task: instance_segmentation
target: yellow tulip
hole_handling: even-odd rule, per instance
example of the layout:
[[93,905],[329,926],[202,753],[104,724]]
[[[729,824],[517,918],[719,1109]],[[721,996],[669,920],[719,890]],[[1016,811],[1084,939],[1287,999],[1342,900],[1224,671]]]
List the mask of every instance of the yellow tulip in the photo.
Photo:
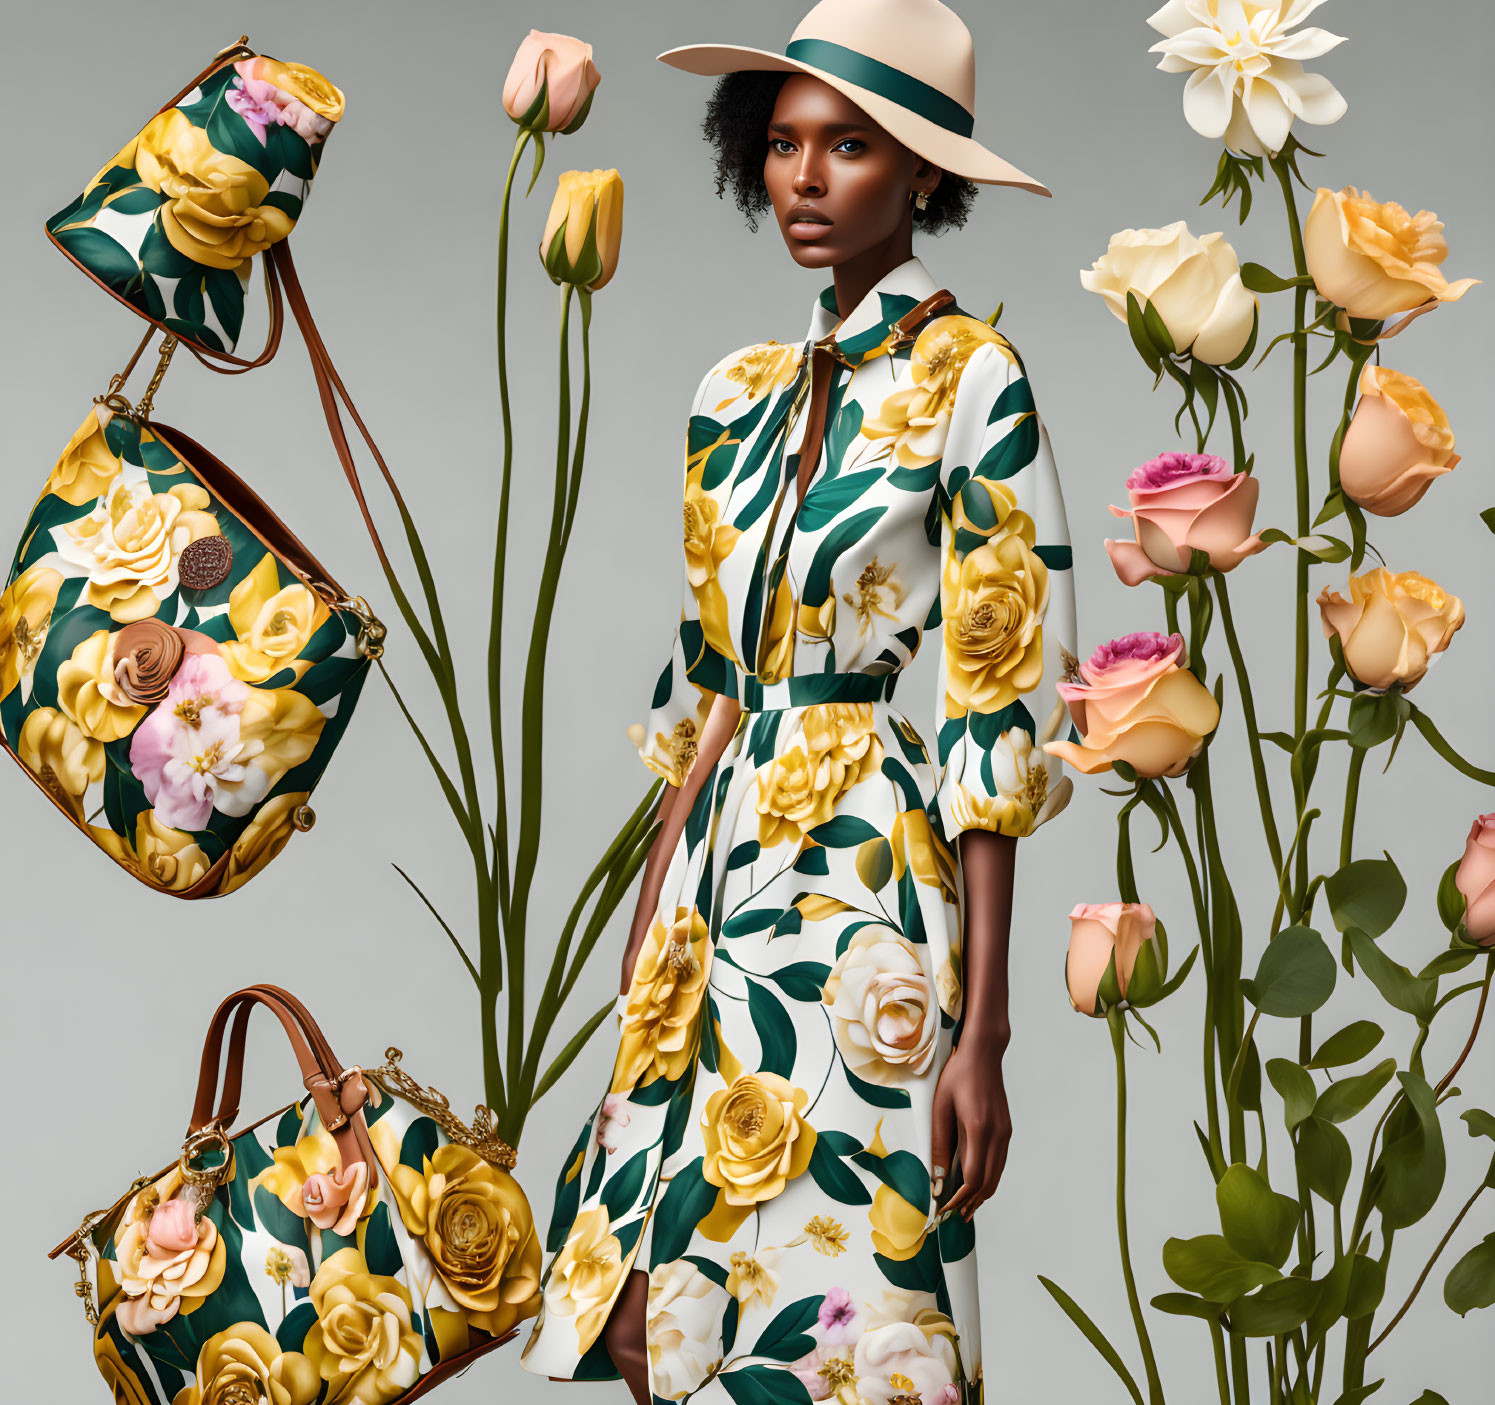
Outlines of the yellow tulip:
[[605,285],[616,271],[622,230],[623,184],[617,169],[585,171],[572,170],[561,173],[538,252],[553,282],[584,286],[594,291]]

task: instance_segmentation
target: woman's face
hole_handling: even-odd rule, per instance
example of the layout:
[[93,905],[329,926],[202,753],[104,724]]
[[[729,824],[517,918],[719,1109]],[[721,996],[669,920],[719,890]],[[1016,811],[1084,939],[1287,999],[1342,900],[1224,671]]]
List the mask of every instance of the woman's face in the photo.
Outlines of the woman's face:
[[939,169],[897,141],[841,92],[811,75],[795,73],[783,82],[770,120],[763,178],[783,237],[797,263],[815,268],[837,265],[880,244],[907,239],[912,223],[910,192],[916,189],[931,192],[939,181]]

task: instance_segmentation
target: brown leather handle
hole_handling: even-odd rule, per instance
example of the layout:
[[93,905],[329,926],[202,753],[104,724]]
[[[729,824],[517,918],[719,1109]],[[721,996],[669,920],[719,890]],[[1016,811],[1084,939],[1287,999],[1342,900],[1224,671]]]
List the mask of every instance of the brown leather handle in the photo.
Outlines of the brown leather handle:
[[265,345],[259,354],[251,360],[202,346],[190,339],[179,337],[180,342],[209,370],[225,375],[237,375],[268,363],[278,351],[284,328],[284,311],[281,290],[273,261],[265,257],[263,262],[269,312],[269,328]]
[[231,1017],[235,1019],[220,1111],[231,1115],[219,1123],[225,1130],[237,1111],[248,1016],[257,1005],[274,1012],[284,1029],[323,1126],[334,1139],[345,1172],[357,1162],[366,1163],[369,1189],[377,1185],[378,1167],[362,1110],[368,1090],[358,1069],[345,1073],[313,1018],[295,998],[273,986],[251,986],[231,994],[216,1010],[205,1042],[189,1136],[215,1120],[213,1107],[224,1035]]

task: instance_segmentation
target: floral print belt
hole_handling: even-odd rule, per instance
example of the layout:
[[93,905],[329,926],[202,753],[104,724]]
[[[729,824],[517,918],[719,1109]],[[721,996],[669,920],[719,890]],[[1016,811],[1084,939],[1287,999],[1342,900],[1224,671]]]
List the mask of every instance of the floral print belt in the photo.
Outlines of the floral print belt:
[[855,672],[794,675],[767,684],[754,675],[737,674],[735,696],[744,712],[761,712],[824,703],[885,701],[892,697],[898,676],[896,672],[879,675]]

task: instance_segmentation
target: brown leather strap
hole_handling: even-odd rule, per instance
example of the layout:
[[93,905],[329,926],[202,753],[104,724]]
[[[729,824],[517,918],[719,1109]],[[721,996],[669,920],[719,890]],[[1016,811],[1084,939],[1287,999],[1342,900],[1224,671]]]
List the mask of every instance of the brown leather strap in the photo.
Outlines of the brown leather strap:
[[255,358],[248,359],[202,346],[188,338],[178,338],[203,366],[214,372],[226,375],[240,374],[269,362],[278,351],[284,327],[284,311],[280,287],[274,263],[266,257],[263,264],[269,314],[269,328],[265,346]]
[[369,508],[339,411],[339,397],[363,438],[403,516],[407,515],[404,499],[387,464],[352,401],[334,366],[312,316],[295,268],[287,240],[271,246],[269,254],[278,268],[290,307],[306,342],[329,430],[338,456],[381,564],[388,573],[393,570]]
[[[829,344],[834,338],[828,337],[814,344],[811,366],[811,394],[800,448],[796,484],[796,502],[801,506],[818,463],[824,435],[829,396],[836,358]],[[941,288],[919,302],[894,324],[894,345],[908,338],[916,327],[941,307],[954,301],[953,293]]]
[[[273,986],[252,986],[231,994],[216,1011],[205,1042],[189,1135],[214,1121],[213,1106],[224,1034],[231,1017],[236,1017],[220,1110],[236,1114],[249,1012],[260,1004],[277,1016],[288,1038],[323,1126],[334,1138],[344,1170],[360,1160],[366,1163],[370,1189],[377,1184],[378,1166],[362,1111],[368,1090],[358,1070],[345,1074],[311,1015],[295,998]],[[220,1122],[226,1131],[229,1119]]]
[[187,95],[222,67],[246,57],[257,57],[255,51],[243,43],[236,43],[219,51],[205,68],[159,109],[158,114],[178,105]]

